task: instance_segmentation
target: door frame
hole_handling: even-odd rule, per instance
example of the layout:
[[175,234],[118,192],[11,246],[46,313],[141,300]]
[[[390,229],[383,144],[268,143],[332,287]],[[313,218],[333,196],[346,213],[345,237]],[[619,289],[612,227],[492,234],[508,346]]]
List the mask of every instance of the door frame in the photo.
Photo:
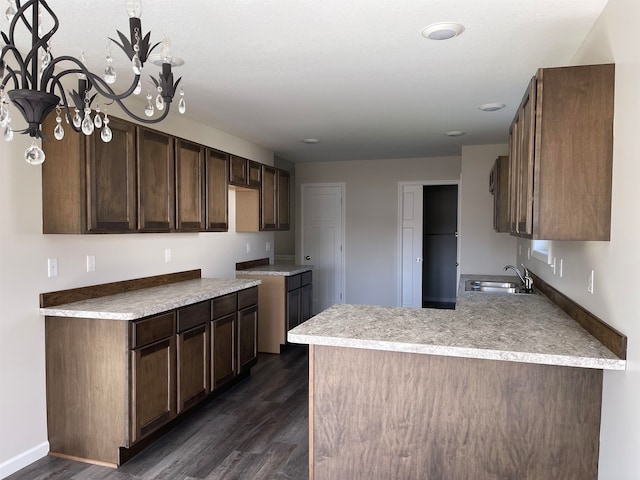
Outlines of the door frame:
[[[402,283],[403,273],[402,255],[403,209],[403,194],[405,186],[419,186],[456,185],[458,194],[457,213],[457,230],[458,234],[457,251],[457,261],[460,265],[460,240],[461,236],[461,197],[460,179],[453,180],[434,180],[412,181],[398,181],[398,202],[397,225],[397,250],[396,254],[397,262],[397,271],[396,275],[397,281],[396,306],[402,306]],[[460,274],[460,266],[458,264],[457,273],[457,281],[459,284]],[[421,229],[423,233],[423,225]]]
[[304,265],[304,260],[303,256],[304,248],[303,242],[304,238],[304,219],[305,217],[304,192],[306,188],[315,187],[337,187],[340,189],[341,203],[341,239],[340,237],[341,249],[340,255],[341,261],[341,269],[339,273],[342,286],[341,297],[338,302],[344,305],[346,298],[346,247],[345,243],[346,229],[346,200],[345,196],[346,190],[346,182],[321,182],[319,183],[300,183],[300,216],[297,223],[299,226],[298,235],[298,239],[300,247],[296,255],[298,264]]

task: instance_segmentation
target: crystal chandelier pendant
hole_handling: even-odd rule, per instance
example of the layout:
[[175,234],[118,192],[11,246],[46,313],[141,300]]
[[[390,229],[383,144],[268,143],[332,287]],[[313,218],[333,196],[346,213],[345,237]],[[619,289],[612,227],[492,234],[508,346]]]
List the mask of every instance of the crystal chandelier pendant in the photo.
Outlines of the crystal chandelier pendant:
[[41,59],[41,65],[43,70],[47,68],[51,62],[52,58],[51,52],[50,51],[50,47],[48,47],[46,51],[43,55]]
[[184,91],[185,90],[181,89],[180,94],[180,99],[178,105],[178,109],[180,114],[184,114],[186,110],[186,103],[184,97]]
[[75,114],[72,121],[73,125],[76,129],[80,129],[82,124],[82,118],[80,117],[79,110],[77,109],[75,109]]
[[4,127],[5,126],[6,126],[9,120],[9,112],[7,104],[3,101],[1,101],[0,104],[0,126]]
[[103,123],[102,119],[100,115],[100,108],[98,107],[96,107],[96,114],[94,118],[94,122],[95,128],[99,128],[98,129],[102,127]]
[[29,164],[34,165],[38,165],[42,164],[45,160],[45,154],[43,150],[37,145],[34,138],[32,145],[25,150],[25,159]]
[[94,130],[94,124],[92,119],[90,115],[91,111],[92,110],[88,107],[84,109],[85,114],[81,124],[81,129],[84,134],[88,136],[92,134]]
[[15,8],[14,8],[11,0],[8,0],[8,7],[5,12],[5,15],[8,21],[11,22],[15,16],[16,12]]
[[112,140],[112,132],[109,126],[108,127],[109,121],[109,119],[105,112],[105,117],[103,123],[104,123],[104,127],[102,129],[101,134],[101,138],[103,142],[108,143]]
[[111,55],[107,56],[107,65],[105,68],[103,77],[106,83],[110,84],[114,84],[117,76],[115,68],[112,65],[112,60]]
[[56,110],[56,126],[54,129],[54,137],[58,140],[62,140],[64,137],[64,130],[61,124],[62,120],[60,116],[60,111],[61,113],[60,107],[57,107]]
[[11,125],[7,125],[4,129],[4,137],[5,141],[9,142],[13,140],[14,135],[13,131],[10,126]]
[[133,94],[135,95],[139,95],[141,92],[142,88],[140,80],[138,80],[137,84],[134,90],[133,89]]
[[152,102],[152,97],[150,93],[148,93],[146,97],[147,101],[147,104],[144,112],[146,116],[150,117],[154,115],[154,108]]
[[161,93],[162,93],[162,88],[158,86],[158,94],[157,94],[155,103],[158,110],[161,111],[164,109],[165,103]]

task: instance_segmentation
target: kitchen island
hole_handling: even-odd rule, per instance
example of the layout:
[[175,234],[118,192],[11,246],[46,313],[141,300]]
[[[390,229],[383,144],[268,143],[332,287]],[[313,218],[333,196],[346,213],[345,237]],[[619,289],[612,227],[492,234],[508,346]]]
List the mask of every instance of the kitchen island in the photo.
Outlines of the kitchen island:
[[519,295],[461,291],[455,310],[415,309],[358,305],[335,305],[288,333],[289,342],[310,344],[310,479],[352,479],[423,478],[444,480],[479,479],[597,479],[597,474],[603,369],[624,370],[625,363],[542,295]]

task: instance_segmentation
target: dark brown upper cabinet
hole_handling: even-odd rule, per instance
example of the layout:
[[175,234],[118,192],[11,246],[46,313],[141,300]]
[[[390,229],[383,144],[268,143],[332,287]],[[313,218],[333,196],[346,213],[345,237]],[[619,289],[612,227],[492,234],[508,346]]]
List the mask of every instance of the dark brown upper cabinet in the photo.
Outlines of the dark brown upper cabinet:
[[230,155],[230,166],[229,185],[251,188],[260,188],[261,180],[261,164],[235,155]]
[[510,189],[509,212],[511,234],[525,238],[547,240],[609,240],[611,211],[614,89],[615,66],[610,64],[539,69],[526,92],[510,130]]
[[510,231],[508,202],[509,186],[509,156],[500,156],[495,160],[490,176],[490,190],[493,195],[494,200],[493,221],[493,227],[496,232],[506,233]]
[[156,232],[168,232],[174,229],[175,223],[175,197],[173,136],[141,127],[138,127],[138,149],[137,160],[138,196],[138,227],[139,231]]
[[204,177],[205,169],[205,149],[200,145],[180,139],[175,139],[175,146],[176,203],[176,229],[180,231],[200,231],[205,229]]
[[206,214],[206,230],[211,231],[228,231],[228,186],[229,164],[229,154],[210,148],[206,150],[205,182]]
[[[86,136],[69,130],[62,141],[50,140],[42,142],[48,160],[42,166],[42,177],[43,233],[123,233],[137,231],[136,167],[136,125],[111,117],[110,127],[113,133],[112,141],[104,144],[98,135]],[[50,133],[55,125],[55,113],[45,120],[44,131]]]
[[277,169],[277,195],[276,199],[277,203],[276,207],[277,211],[277,215],[276,230],[290,230],[290,174],[287,170]]
[[276,229],[277,203],[276,197],[277,195],[277,171],[274,167],[263,165],[262,170],[261,196],[260,207],[260,230],[267,231]]

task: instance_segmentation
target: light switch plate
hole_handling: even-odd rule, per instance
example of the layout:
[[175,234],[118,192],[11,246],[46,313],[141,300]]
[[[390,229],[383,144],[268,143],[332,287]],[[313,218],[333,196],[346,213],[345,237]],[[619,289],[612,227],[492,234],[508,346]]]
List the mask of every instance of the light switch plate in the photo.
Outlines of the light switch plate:
[[48,276],[49,277],[57,277],[58,275],[58,262],[57,258],[50,258],[47,260]]
[[91,272],[95,271],[95,256],[93,255],[87,255],[86,260],[86,270],[87,272]]

